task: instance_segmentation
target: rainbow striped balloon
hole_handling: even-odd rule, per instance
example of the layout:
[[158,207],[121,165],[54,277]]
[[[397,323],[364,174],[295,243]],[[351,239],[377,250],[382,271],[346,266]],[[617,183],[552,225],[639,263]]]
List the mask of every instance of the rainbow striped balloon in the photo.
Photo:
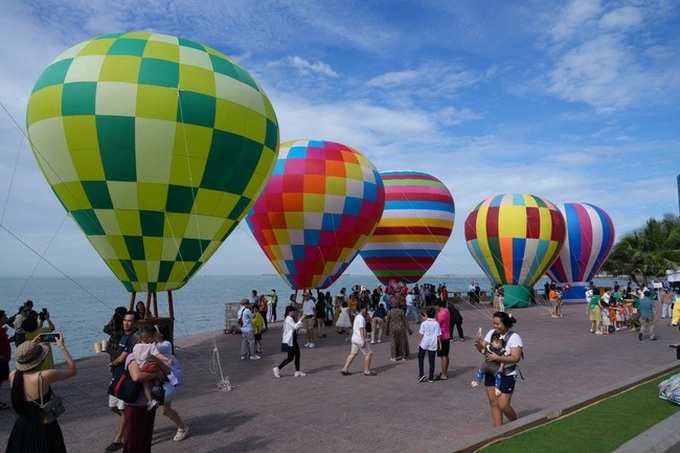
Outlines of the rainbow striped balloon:
[[381,283],[386,284],[393,279],[398,282],[413,283],[418,282],[433,264],[450,237],[454,225],[455,207],[453,198],[447,187],[438,179],[426,173],[406,171],[397,172],[381,172],[380,175],[385,186],[385,209],[376,229],[360,252],[361,257]]
[[594,205],[586,203],[565,203],[557,206],[565,218],[566,224],[566,241],[558,258],[547,271],[547,275],[556,282],[569,283],[587,282],[592,280],[606,260],[613,246],[615,234],[614,225],[609,215],[602,209]]
[[258,243],[277,271],[293,289],[327,288],[344,272],[374,230],[382,214],[385,201],[385,191],[380,175],[370,161],[358,151],[343,144],[317,140],[298,140],[281,144],[274,172],[247,218],[247,222]]
[[559,255],[565,239],[565,221],[559,210],[550,202],[534,195],[510,193],[490,197],[478,205],[469,215],[465,222],[465,236],[468,248],[474,258],[491,281],[500,284],[532,287]]

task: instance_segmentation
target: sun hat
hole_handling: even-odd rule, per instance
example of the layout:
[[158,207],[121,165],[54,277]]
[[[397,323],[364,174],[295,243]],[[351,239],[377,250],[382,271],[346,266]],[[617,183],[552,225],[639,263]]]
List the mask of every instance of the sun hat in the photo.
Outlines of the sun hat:
[[26,341],[17,347],[15,353],[16,361],[16,365],[15,367],[17,371],[29,371],[38,367],[43,361],[49,352],[49,347],[46,345],[32,341]]

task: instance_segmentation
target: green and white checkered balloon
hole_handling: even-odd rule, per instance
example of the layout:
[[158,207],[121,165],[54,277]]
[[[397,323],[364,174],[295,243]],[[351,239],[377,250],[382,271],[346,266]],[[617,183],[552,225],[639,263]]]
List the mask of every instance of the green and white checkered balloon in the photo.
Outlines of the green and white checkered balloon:
[[211,48],[185,39],[147,31],[104,35],[76,45],[57,57],[43,72],[34,86],[27,108],[27,129],[34,155],[51,188],[107,265],[130,292],[156,292],[181,288],[213,254],[250,209],[271,175],[278,155],[279,131],[276,115],[268,98],[254,79],[238,64]]

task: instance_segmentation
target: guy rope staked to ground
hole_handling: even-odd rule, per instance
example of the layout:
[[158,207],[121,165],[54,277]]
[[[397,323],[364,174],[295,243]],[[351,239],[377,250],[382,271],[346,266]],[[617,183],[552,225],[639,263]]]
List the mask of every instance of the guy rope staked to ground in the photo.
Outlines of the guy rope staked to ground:
[[[178,339],[176,354],[185,371],[186,384],[177,390],[172,404],[192,431],[181,443],[171,441],[176,429],[164,416],[157,415],[152,451],[233,452],[298,452],[428,451],[449,452],[463,450],[486,438],[491,438],[546,411],[610,391],[614,387],[668,370],[672,371],[677,365],[675,351],[667,346],[680,340],[680,333],[663,319],[657,322],[658,341],[639,341],[637,335],[626,330],[609,335],[592,335],[583,304],[565,305],[562,318],[551,318],[548,308],[542,305],[511,311],[518,321],[513,329],[523,338],[525,358],[519,365],[525,380],[518,379],[512,402],[519,421],[494,429],[483,387],[471,387],[481,359],[471,340],[480,326],[485,332],[491,329],[491,308],[486,304],[477,305],[459,304],[467,341],[453,340],[448,381],[419,383],[416,354],[419,337],[416,324],[412,323],[414,334],[410,337],[411,357],[406,361],[390,362],[389,341],[374,344],[372,368],[379,376],[368,379],[362,375],[359,360],[351,366],[352,376],[339,373],[351,346],[345,335],[338,335],[333,327],[327,329],[328,338],[319,338],[314,349],[302,348],[301,369],[307,376],[293,377],[293,366],[282,369],[282,379],[275,379],[271,369],[281,361],[281,322],[271,323],[263,338],[262,360],[240,360],[240,335],[218,333]],[[69,453],[101,451],[111,442],[118,419],[107,408],[108,355],[102,354],[77,361],[78,375],[53,387],[65,401],[66,413],[59,418]],[[16,415],[4,410],[0,414],[0,445],[5,445]],[[231,391],[218,390],[220,370],[233,386]],[[3,386],[0,399],[8,401],[8,386]]]

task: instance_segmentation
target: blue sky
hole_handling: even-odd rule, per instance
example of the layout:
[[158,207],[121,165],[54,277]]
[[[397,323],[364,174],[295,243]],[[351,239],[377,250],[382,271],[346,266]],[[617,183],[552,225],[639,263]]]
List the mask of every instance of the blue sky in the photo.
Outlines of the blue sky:
[[[619,236],[667,212],[678,214],[677,176],[680,167],[680,5],[675,0],[587,1],[323,1],[279,1],[155,0],[116,2],[81,0],[0,1],[0,257],[0,275],[56,274],[46,260],[68,276],[110,273],[60,205],[44,180],[24,137],[26,103],[35,80],[52,59],[71,46],[95,36],[118,31],[149,30],[180,36],[214,47],[238,62],[256,78],[270,97],[279,120],[282,140],[321,139],[342,142],[363,152],[379,170],[417,170],[435,175],[447,185],[456,202],[456,220],[453,234],[430,274],[482,274],[464,244],[463,222],[473,207],[488,196],[508,192],[528,192],[557,203],[590,202],[610,213]],[[243,222],[201,271],[206,274],[252,274],[275,272]],[[348,270],[354,274],[371,274],[359,256]]]

